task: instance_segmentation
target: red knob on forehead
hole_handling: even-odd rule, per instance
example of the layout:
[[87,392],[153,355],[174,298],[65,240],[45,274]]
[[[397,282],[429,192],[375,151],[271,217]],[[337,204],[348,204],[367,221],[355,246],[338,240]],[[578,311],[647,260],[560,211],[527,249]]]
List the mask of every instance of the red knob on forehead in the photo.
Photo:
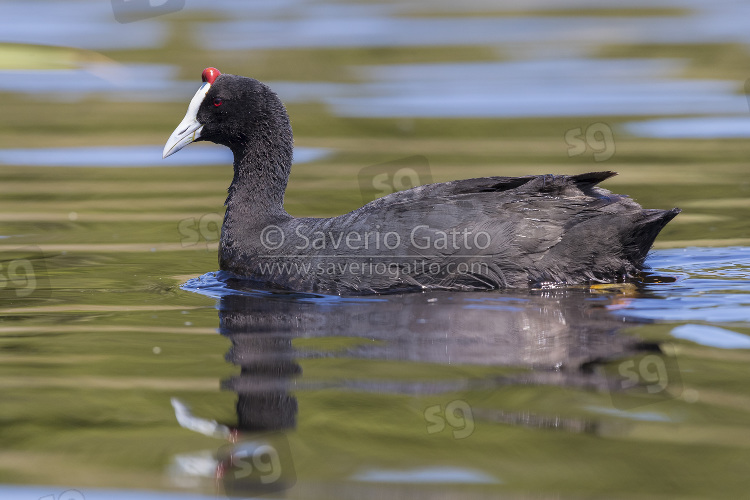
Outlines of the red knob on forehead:
[[210,67],[205,69],[202,73],[202,82],[208,82],[209,84],[213,84],[216,78],[221,74],[219,70],[212,67]]

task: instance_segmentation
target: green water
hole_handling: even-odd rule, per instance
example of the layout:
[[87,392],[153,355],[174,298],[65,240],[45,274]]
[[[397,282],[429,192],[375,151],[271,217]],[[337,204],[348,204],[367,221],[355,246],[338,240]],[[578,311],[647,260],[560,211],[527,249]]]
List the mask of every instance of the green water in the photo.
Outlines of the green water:
[[[721,348],[672,336],[679,325],[716,326],[743,335],[750,334],[746,246],[750,246],[750,181],[746,173],[750,144],[746,139],[651,139],[634,137],[621,130],[632,116],[591,116],[500,118],[358,118],[339,116],[321,102],[289,102],[297,147],[331,148],[330,157],[293,167],[285,208],[296,216],[331,216],[362,206],[362,169],[415,156],[425,159],[432,181],[483,176],[615,170],[620,174],[603,187],[630,195],[645,207],[684,210],[658,237],[654,262],[658,275],[679,277],[678,282],[546,295],[542,292],[498,295],[528,316],[504,315],[490,296],[475,296],[487,312],[472,307],[470,296],[389,297],[380,304],[253,296],[249,323],[291,342],[284,351],[302,372],[285,378],[282,394],[296,400],[296,421],[266,438],[287,452],[281,496],[293,498],[742,498],[750,485],[746,468],[750,454],[750,352],[742,348]],[[235,380],[253,380],[230,357],[233,333],[218,330],[227,299],[180,288],[188,280],[217,270],[216,229],[232,173],[228,164],[187,167],[58,167],[0,165],[0,247],[6,286],[0,292],[0,483],[40,486],[38,497],[75,488],[91,499],[100,490],[124,489],[222,495],[226,485],[205,472],[175,472],[176,456],[206,456],[212,461],[231,445],[225,437],[207,436],[179,426],[171,400],[176,397],[198,417],[239,428]],[[217,50],[202,45],[194,31],[198,23],[229,19],[227,12],[189,9],[159,18],[166,42],[153,48],[90,51],[0,43],[1,69],[73,67],[88,59],[175,65],[181,79],[196,81],[204,66],[272,81],[357,82],[351,66],[511,60],[513,46],[366,47]],[[69,102],[50,94],[0,91],[0,149],[146,145],[162,146],[185,112],[192,90],[172,102],[114,102],[95,92]],[[747,46],[727,44],[591,44],[591,56],[603,59],[676,57],[689,61],[680,77],[735,80],[739,96],[750,56]],[[659,344],[659,356],[680,378],[656,399],[612,392],[602,373],[616,374],[620,360],[644,360],[627,339]],[[609,126],[615,150],[606,161],[596,161],[592,148],[571,158],[565,132],[596,123]],[[504,337],[500,326],[529,317],[539,337]],[[601,351],[578,355],[580,323]],[[631,16],[679,15],[681,11],[637,9]],[[452,17],[428,4],[414,16]],[[728,248],[700,261],[698,247]],[[482,355],[520,347],[503,361]],[[487,332],[464,342],[478,351],[462,351],[464,332]],[[9,265],[30,262],[34,283],[18,269]],[[526,16],[526,12],[481,12],[481,16]],[[445,307],[441,316],[426,306],[432,298]],[[238,442],[252,441],[254,433],[242,431]],[[633,322],[621,323],[623,310]]]

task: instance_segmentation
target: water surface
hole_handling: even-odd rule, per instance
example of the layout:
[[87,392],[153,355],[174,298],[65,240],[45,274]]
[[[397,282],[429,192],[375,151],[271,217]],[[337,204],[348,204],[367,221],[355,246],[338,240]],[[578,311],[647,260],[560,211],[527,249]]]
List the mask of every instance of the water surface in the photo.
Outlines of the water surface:
[[[116,23],[109,2],[10,2],[0,23],[0,103],[0,423],[0,497],[9,499],[190,498],[277,496],[292,498],[742,498],[748,489],[750,385],[750,190],[744,81],[749,64],[746,7],[733,2],[665,1],[618,6],[591,2],[538,2],[532,7],[434,1],[379,4],[316,1],[232,2],[187,2],[184,10],[127,24]],[[268,81],[287,104],[295,131],[296,161],[284,204],[296,216],[344,214],[377,195],[415,183],[479,176],[618,171],[603,187],[631,196],[645,207],[684,210],[659,236],[646,273],[637,283],[556,289],[345,297],[259,290],[217,271],[217,246],[232,158],[224,149],[196,144],[162,162],[162,144],[183,116],[204,66]]]

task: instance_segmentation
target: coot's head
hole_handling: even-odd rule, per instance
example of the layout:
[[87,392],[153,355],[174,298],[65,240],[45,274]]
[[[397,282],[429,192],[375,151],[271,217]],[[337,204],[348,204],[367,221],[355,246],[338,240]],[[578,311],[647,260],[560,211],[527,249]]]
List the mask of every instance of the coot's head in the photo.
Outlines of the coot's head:
[[206,68],[202,74],[203,83],[190,102],[186,115],[167,141],[163,151],[163,159],[191,143],[204,140],[227,146],[235,153],[242,153],[248,146],[252,146],[253,138],[274,135],[288,136],[291,142],[291,129],[285,108],[274,92],[264,84],[252,78],[220,73],[217,68]]

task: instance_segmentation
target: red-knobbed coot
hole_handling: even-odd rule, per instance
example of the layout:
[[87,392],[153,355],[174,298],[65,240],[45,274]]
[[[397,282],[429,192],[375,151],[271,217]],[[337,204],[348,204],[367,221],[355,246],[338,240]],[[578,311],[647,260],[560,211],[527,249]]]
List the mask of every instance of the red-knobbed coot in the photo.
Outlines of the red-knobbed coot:
[[255,79],[221,73],[213,67],[203,71],[203,84],[190,102],[186,116],[168,140],[162,156],[167,157],[192,142],[206,140],[229,147],[234,155],[234,176],[229,188],[219,250],[220,268],[267,287],[298,291],[351,294],[433,289],[454,290],[479,290],[530,286],[547,283],[572,284],[615,281],[630,278],[639,272],[656,235],[680,210],[645,210],[626,196],[614,194],[595,186],[615,173],[599,172],[576,175],[537,175],[521,177],[489,177],[426,185],[387,195],[345,215],[329,218],[296,218],[284,211],[283,200],[293,158],[293,136],[285,106],[269,87]]

